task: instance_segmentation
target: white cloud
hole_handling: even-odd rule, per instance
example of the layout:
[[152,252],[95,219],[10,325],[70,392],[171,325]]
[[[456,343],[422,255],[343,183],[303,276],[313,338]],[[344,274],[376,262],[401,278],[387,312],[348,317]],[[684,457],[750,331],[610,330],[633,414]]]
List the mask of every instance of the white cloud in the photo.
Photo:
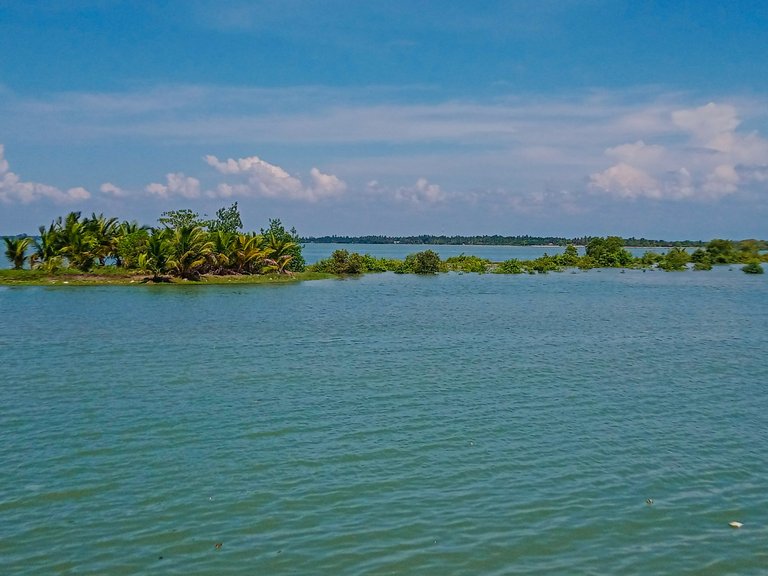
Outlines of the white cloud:
[[740,124],[735,107],[727,104],[718,105],[710,101],[707,105],[692,109],[678,110],[672,112],[671,119],[674,124],[685,132],[689,133],[695,142],[718,149],[717,145],[723,138],[728,139]]
[[99,189],[102,194],[116,198],[122,198],[128,195],[126,191],[117,186],[110,182],[106,182],[101,185]]
[[243,196],[258,196],[272,198],[283,198],[313,202],[342,195],[346,190],[346,184],[335,175],[323,173],[315,167],[310,170],[310,183],[305,183],[278,166],[269,163],[256,156],[222,161],[215,156],[209,155],[204,158],[205,162],[224,175],[240,177],[241,182],[234,185],[227,183],[220,184],[209,195],[218,197]]
[[683,199],[713,200],[737,193],[760,179],[768,165],[768,141],[755,133],[744,134],[738,131],[741,122],[733,105],[710,103],[700,107],[670,111],[668,116],[670,125],[674,127],[676,135],[684,140],[684,145],[648,145],[642,140],[605,149],[605,155],[618,162],[605,170],[591,174],[589,186],[592,191],[622,198]]
[[57,203],[67,203],[90,199],[91,195],[85,188],[79,187],[70,188],[64,191],[56,187],[40,183],[22,181],[18,175],[10,171],[10,166],[4,155],[4,145],[0,144],[0,201],[7,203],[17,203],[27,204],[44,199],[52,200]]
[[200,197],[200,181],[195,178],[186,176],[180,172],[175,173],[170,173],[166,174],[166,184],[154,183],[149,184],[145,189],[149,194],[158,196],[162,198],[168,198],[172,196],[179,196],[190,199],[194,199]]
[[601,190],[609,192],[613,195],[624,198],[636,198],[640,197],[659,198],[661,194],[657,181],[646,172],[627,163],[621,162],[600,173],[591,175],[591,185],[594,190]]
[[419,178],[413,186],[403,187],[398,188],[394,194],[394,198],[398,201],[402,201],[417,205],[426,205],[439,203],[445,200],[447,196],[439,185],[430,183],[426,178]]

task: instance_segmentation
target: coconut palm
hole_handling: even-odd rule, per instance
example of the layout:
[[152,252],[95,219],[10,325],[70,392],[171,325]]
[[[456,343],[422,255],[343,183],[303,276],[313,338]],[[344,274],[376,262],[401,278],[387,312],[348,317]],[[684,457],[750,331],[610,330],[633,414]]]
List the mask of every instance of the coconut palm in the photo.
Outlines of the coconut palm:
[[265,258],[262,272],[267,273],[275,272],[279,274],[288,273],[286,274],[293,275],[287,268],[293,259],[295,257],[291,254],[283,254],[274,258]]
[[299,246],[297,243],[292,241],[285,237],[281,237],[270,231],[264,236],[266,245],[271,250],[273,258],[279,258],[285,255],[290,254]]
[[138,257],[138,265],[140,269],[153,273],[152,281],[157,282],[162,281],[169,268],[169,262],[171,247],[168,241],[166,231],[153,231],[153,234],[148,238],[145,249]]
[[26,250],[32,243],[32,238],[28,237],[5,237],[4,240],[6,247],[5,254],[8,259],[13,265],[14,269],[22,269],[26,255]]
[[93,254],[98,259],[101,266],[105,265],[107,258],[115,258],[117,249],[117,243],[119,235],[119,226],[118,219],[114,217],[108,219],[102,214],[96,215],[94,212],[91,217],[83,222],[93,238],[94,244]]
[[246,273],[252,273],[259,270],[262,262],[270,253],[266,247],[262,246],[263,238],[258,235],[241,233],[236,236],[234,244],[234,257],[233,264],[235,271],[241,274]]
[[171,251],[171,256],[168,262],[169,270],[176,275],[191,280],[199,280],[201,272],[207,264],[211,261],[213,252],[213,243],[208,239],[208,235],[202,228],[195,226],[183,226],[173,230],[170,237]]
[[58,251],[59,254],[67,258],[70,265],[81,270],[86,271],[90,270],[93,264],[97,254],[97,240],[90,229],[86,222],[71,218],[72,214],[67,219],[61,232],[61,245]]
[[52,267],[57,267],[60,262],[54,262],[58,258],[57,249],[57,244],[58,240],[57,233],[54,223],[52,223],[47,230],[43,225],[38,228],[39,236],[34,242],[34,251],[29,258],[31,268],[36,268],[48,262],[53,262]]
[[222,274],[230,270],[234,260],[236,234],[221,229],[209,234],[212,244],[212,256],[214,271],[217,274]]

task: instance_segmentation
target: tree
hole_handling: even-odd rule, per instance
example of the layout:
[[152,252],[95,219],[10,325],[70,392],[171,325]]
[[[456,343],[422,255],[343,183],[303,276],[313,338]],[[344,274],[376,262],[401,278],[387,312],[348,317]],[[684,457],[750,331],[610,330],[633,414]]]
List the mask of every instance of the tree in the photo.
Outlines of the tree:
[[14,269],[22,269],[26,256],[26,250],[32,243],[32,238],[28,237],[5,237],[4,240],[6,247],[5,254],[8,259],[13,265]]
[[205,231],[196,226],[182,226],[175,229],[169,238],[171,246],[171,253],[168,263],[169,270],[180,277],[191,280],[199,280],[202,268],[208,263],[213,251],[213,245]]
[[160,231],[154,230],[151,236],[147,238],[145,249],[138,257],[137,262],[139,268],[152,273],[152,282],[159,282],[164,280],[164,276],[168,271],[171,248],[168,241],[168,231],[164,230]]
[[706,249],[710,257],[710,261],[714,264],[726,264],[734,262],[736,259],[736,253],[734,244],[730,240],[720,239],[713,239],[707,244]]
[[37,268],[47,264],[49,269],[54,270],[60,265],[60,257],[58,256],[56,244],[58,243],[57,232],[53,221],[47,230],[43,225],[38,228],[39,234],[39,238],[34,241],[34,251],[30,258],[30,268]]
[[658,267],[666,271],[681,271],[687,269],[687,264],[690,260],[690,256],[685,250],[678,247],[673,247],[665,254],[658,264]]
[[234,242],[232,265],[238,274],[253,273],[259,270],[263,261],[270,253],[268,249],[262,247],[263,237],[255,234],[245,234],[241,233],[236,235]]
[[442,262],[438,254],[432,250],[428,250],[408,255],[405,260],[404,265],[404,271],[420,274],[434,274],[440,272],[442,267]]
[[568,267],[573,267],[577,265],[579,260],[579,256],[577,248],[572,244],[568,244],[565,249],[563,254],[558,257],[560,265]]
[[226,273],[230,269],[233,264],[234,260],[236,233],[221,229],[210,233],[209,237],[212,243],[212,257],[215,268],[214,273],[219,274]]
[[57,222],[58,229],[57,239],[58,255],[66,257],[69,265],[83,271],[89,271],[92,267],[97,254],[98,242],[87,220],[80,220],[80,212],[70,212],[62,223],[60,218]]
[[169,229],[176,229],[184,227],[202,227],[206,225],[205,221],[201,220],[199,214],[189,209],[182,209],[163,212],[158,220],[160,224]]
[[633,259],[631,253],[623,247],[623,239],[616,236],[610,236],[606,238],[593,238],[586,247],[586,255],[593,259],[598,267],[622,267],[630,265]]
[[237,233],[243,226],[237,202],[235,202],[228,208],[223,207],[216,211],[216,219],[211,220],[206,223],[209,231],[213,232],[217,232],[221,231],[232,234]]
[[147,242],[149,238],[149,232],[146,226],[141,226],[136,222],[123,221],[118,228],[115,252],[115,263],[117,267],[134,268],[138,267],[138,260],[140,255],[145,251]]
[[102,214],[97,215],[93,213],[91,218],[85,219],[84,224],[92,237],[94,242],[94,256],[98,259],[101,266],[105,265],[107,258],[116,256],[118,238],[120,229],[117,218],[112,217],[108,219]]
[[304,271],[306,267],[306,263],[302,254],[302,249],[299,236],[294,228],[287,232],[279,219],[269,219],[269,227],[267,230],[262,229],[261,232],[265,239],[268,247],[273,248],[277,246],[284,246],[283,251],[272,255],[271,258],[277,258],[285,254],[290,254],[292,257],[286,269],[293,272],[300,272]]
[[698,247],[691,255],[690,259],[694,266],[694,270],[698,271],[707,270],[711,270],[713,266],[711,262],[710,255],[708,252]]

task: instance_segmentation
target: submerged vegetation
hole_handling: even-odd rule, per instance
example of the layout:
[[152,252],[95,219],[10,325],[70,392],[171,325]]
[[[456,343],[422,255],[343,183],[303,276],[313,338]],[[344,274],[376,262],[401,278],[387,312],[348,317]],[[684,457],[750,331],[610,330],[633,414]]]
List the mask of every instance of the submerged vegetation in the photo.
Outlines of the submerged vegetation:
[[204,281],[210,283],[281,281],[390,271],[400,274],[434,274],[443,272],[513,274],[540,274],[572,268],[656,268],[667,271],[708,270],[718,264],[742,264],[744,273],[763,274],[761,263],[768,261],[764,242],[754,240],[734,241],[718,239],[702,244],[690,253],[682,246],[671,246],[666,253],[648,251],[636,258],[625,248],[625,240],[615,236],[590,238],[581,254],[575,244],[567,244],[561,253],[528,260],[511,259],[501,262],[464,254],[443,259],[431,249],[409,254],[403,259],[379,258],[342,249],[334,251],[330,257],[307,266],[303,257],[300,239],[295,229],[286,230],[279,219],[269,219],[269,225],[258,232],[243,232],[240,214],[236,203],[217,211],[215,219],[206,219],[187,209],[163,212],[155,228],[94,214],[89,217],[75,211],[39,228],[39,237],[4,237],[5,254],[14,269],[0,271],[0,283],[129,283],[142,282],[163,283]]
[[592,238],[586,246],[584,255],[580,255],[575,245],[568,244],[562,253],[553,255],[546,254],[533,260],[511,259],[500,263],[476,256],[463,254],[442,260],[434,251],[428,250],[409,255],[403,260],[376,258],[368,254],[351,253],[343,249],[337,250],[328,258],[308,266],[308,270],[333,274],[357,274],[371,272],[419,273],[456,272],[467,273],[528,274],[558,272],[568,268],[578,268],[584,270],[596,268],[657,268],[665,271],[708,270],[715,264],[728,264],[745,263],[744,272],[761,273],[762,269],[759,263],[768,261],[768,254],[762,252],[763,243],[752,240],[737,242],[718,239],[710,241],[691,253],[680,247],[672,247],[665,253],[648,251],[636,258],[626,249],[621,237]]

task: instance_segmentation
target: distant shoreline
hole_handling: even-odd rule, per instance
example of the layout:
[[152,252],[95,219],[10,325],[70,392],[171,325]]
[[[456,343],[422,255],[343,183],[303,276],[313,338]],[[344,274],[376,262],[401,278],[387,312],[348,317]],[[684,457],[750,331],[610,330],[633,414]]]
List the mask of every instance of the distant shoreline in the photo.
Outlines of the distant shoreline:
[[[382,236],[378,235],[358,236],[334,236],[309,236],[300,238],[300,242],[307,244],[350,244],[373,245],[395,245],[399,244],[432,246],[439,245],[480,246],[556,247],[564,247],[570,244],[577,246],[585,247],[595,236],[585,236],[573,238],[523,235],[519,236],[486,235],[474,236],[419,235],[415,236]],[[700,240],[670,240],[629,237],[621,239],[625,247],[640,248],[656,247],[660,248],[681,247],[704,247],[708,242]],[[767,247],[768,242],[762,241]]]

